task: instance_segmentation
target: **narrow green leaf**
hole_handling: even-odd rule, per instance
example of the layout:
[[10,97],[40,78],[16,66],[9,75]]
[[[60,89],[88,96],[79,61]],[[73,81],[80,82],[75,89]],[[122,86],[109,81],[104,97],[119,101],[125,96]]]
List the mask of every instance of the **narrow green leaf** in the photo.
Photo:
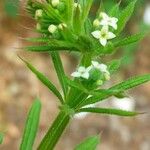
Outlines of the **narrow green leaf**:
[[73,18],[74,4],[74,0],[65,0],[66,6],[66,10],[67,8],[66,13],[67,20],[70,24],[71,26],[72,24]]
[[110,88],[112,90],[117,89],[124,90],[122,91],[130,89],[142,84],[147,82],[150,81],[150,74],[146,74],[148,75],[143,75],[130,78],[128,80],[124,81],[121,83],[114,86]]
[[28,46],[24,48],[25,50],[39,52],[44,52],[57,51],[61,51],[66,50],[70,51],[68,50],[73,51],[79,51],[77,47],[74,46],[74,44],[72,44],[69,42],[57,40],[48,40],[50,41],[46,44],[48,45],[42,45],[32,46]]
[[4,137],[3,133],[0,133],[0,144],[4,143],[3,142]]
[[41,4],[47,15],[51,18],[55,20],[60,22],[64,22],[64,20],[57,10],[52,7],[51,5],[44,3]]
[[31,64],[24,60],[25,59],[20,58],[26,65],[37,77],[46,87],[49,87],[47,88],[51,91],[57,96],[61,103],[63,103],[63,99],[61,95],[57,89],[46,76],[37,70],[36,71],[36,67],[35,69]]
[[138,1],[136,0],[132,0],[134,1],[131,1],[127,7],[121,12],[118,23],[118,28],[116,32],[117,34],[121,32],[124,28],[126,24],[130,18],[134,10],[136,2]]
[[140,33],[138,34],[132,35],[123,39],[121,39],[121,40],[116,42],[115,44],[114,42],[114,47],[118,47],[128,45],[139,41],[143,39],[145,35],[145,33]]
[[52,58],[53,63],[58,77],[60,83],[65,97],[66,97],[68,89],[68,88],[65,78],[65,74],[62,63],[60,56],[58,52],[54,52],[50,53],[50,54]]
[[120,2],[118,3],[113,6],[112,7],[112,8],[109,13],[111,15],[109,16],[116,17],[119,15],[119,8]]
[[79,0],[79,4],[81,5],[82,11],[82,18],[83,24],[87,18],[89,14],[89,12],[91,8],[93,1],[94,0]]
[[96,108],[88,107],[90,108],[82,108],[77,111],[78,113],[81,112],[89,112],[94,113],[107,114],[112,115],[125,116],[130,117],[138,115],[140,113],[128,111],[119,109],[104,108],[98,108],[94,107]]
[[123,82],[116,85],[108,89],[107,91],[113,91],[109,93],[105,92],[99,92],[101,93],[97,96],[93,96],[80,102],[80,107],[83,106],[90,104],[92,104],[106,99],[110,97],[111,96],[118,94],[118,90],[122,91],[126,91],[127,90],[132,89],[132,88],[145,83],[149,81],[150,81],[150,74],[146,75],[145,75],[133,77],[128,79],[129,80],[123,81]]
[[42,37],[39,37],[35,38],[25,38],[26,41],[33,42],[46,43],[50,41],[50,38]]
[[[81,27],[83,27],[84,27],[84,25],[87,19],[92,5],[93,1],[94,0],[79,0],[79,4],[81,5],[81,20],[80,18],[81,22]],[[82,28],[82,31],[85,32],[84,29],[85,28]]]
[[99,143],[100,145],[100,137],[98,136],[93,136],[91,137],[90,137],[86,139],[78,145],[76,146],[74,150],[96,150],[96,149],[98,145]]
[[83,23],[82,22],[81,15],[81,8],[79,6],[78,4],[74,11],[73,24],[73,28],[75,33],[79,35],[81,31],[81,29],[84,27],[80,25]]
[[41,109],[41,103],[39,99],[36,99],[33,104],[29,112],[26,123],[23,136],[22,141],[20,146],[20,150],[32,150],[33,148],[34,141],[36,136],[39,124],[40,113]]

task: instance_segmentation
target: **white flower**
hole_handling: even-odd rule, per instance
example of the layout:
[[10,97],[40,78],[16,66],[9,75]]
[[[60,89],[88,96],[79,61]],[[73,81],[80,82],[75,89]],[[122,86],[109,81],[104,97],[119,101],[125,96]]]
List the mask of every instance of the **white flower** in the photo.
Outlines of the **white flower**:
[[58,27],[60,30],[64,30],[62,29],[67,27],[67,24],[63,23],[62,23],[58,25]]
[[60,1],[61,0],[52,0],[51,3],[53,7],[57,7],[59,5]]
[[102,72],[106,72],[104,73],[108,72],[107,67],[108,66],[104,64],[100,64],[100,63],[96,61],[92,61],[92,66],[97,69],[98,69]]
[[103,64],[100,64],[96,61],[92,61],[92,66],[97,69],[101,71],[103,74],[104,72],[104,76],[106,80],[110,80],[110,73],[109,73],[107,65]]
[[38,19],[38,18],[42,17],[43,11],[42,9],[37,9],[35,13],[35,18]]
[[97,30],[91,33],[93,36],[94,37],[97,39],[99,39],[100,43],[104,46],[106,46],[107,42],[107,40],[112,39],[116,37],[116,35],[111,32],[109,32],[108,27],[109,26],[102,26],[104,27],[100,30],[102,31]]
[[144,14],[144,18],[142,19],[144,19],[144,23],[148,25],[150,25],[150,5],[148,5],[145,10]]
[[51,33],[53,33],[57,30],[57,26],[52,24],[48,27],[48,31]]
[[114,17],[109,17],[106,13],[102,12],[101,14],[100,12],[100,17],[102,17],[102,20],[100,21],[100,25],[105,26],[110,26],[114,28],[116,30],[117,29],[117,25],[118,19]]
[[82,77],[83,78],[88,79],[89,77],[89,72],[91,69],[91,67],[86,68],[82,66],[80,66],[77,70],[77,71],[72,73],[71,76],[78,78]]

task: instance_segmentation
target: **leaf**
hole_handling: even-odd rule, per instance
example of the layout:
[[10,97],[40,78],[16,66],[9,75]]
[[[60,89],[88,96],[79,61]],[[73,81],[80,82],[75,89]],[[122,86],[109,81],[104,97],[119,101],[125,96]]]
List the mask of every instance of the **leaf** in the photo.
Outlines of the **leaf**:
[[50,53],[50,54],[52,58],[55,69],[60,83],[63,90],[64,96],[66,97],[68,89],[68,88],[65,78],[65,74],[62,63],[61,59],[58,52],[54,52]]
[[33,42],[46,43],[50,41],[50,39],[45,37],[39,37],[35,38],[25,38],[26,41]]
[[79,4],[81,5],[82,11],[82,18],[81,16],[83,23],[84,23],[87,18],[89,14],[89,12],[91,8],[93,1],[94,0],[87,0],[89,1],[85,0],[79,0]]
[[76,47],[72,44],[68,43],[70,42],[55,40],[50,40],[47,45],[30,46],[25,47],[24,49],[29,51],[40,52],[44,52],[57,51],[61,51],[66,50],[70,51],[68,50],[73,51],[78,51],[77,47]]
[[74,12],[73,23],[73,28],[75,32],[75,33],[79,35],[81,31],[81,29],[84,27],[80,25],[82,24],[81,14],[81,9],[78,4],[74,11],[76,12]]
[[37,98],[34,102],[30,110],[27,118],[25,127],[23,136],[22,141],[20,146],[20,150],[32,150],[33,148],[34,141],[36,136],[39,124],[40,113],[41,109],[41,103],[39,99]]
[[121,12],[118,23],[118,28],[116,32],[118,34],[123,30],[126,24],[130,18],[134,10],[136,2],[138,1],[136,0],[132,0],[134,1],[131,1],[127,7]]
[[109,13],[111,15],[109,16],[116,17],[119,15],[119,8],[120,2],[118,3],[113,6],[112,7],[112,8]]
[[70,24],[71,26],[72,24],[73,18],[74,4],[74,0],[65,0],[66,6],[66,12],[65,10],[66,14],[67,20]]
[[114,60],[108,65],[108,69],[110,73],[111,74],[112,74],[118,70],[121,64],[121,60]]
[[100,145],[100,140],[99,136],[93,136],[91,137],[90,137],[86,139],[78,145],[76,146],[74,150],[96,150],[97,147],[99,143]]
[[[94,0],[79,0],[79,4],[81,5],[81,27],[83,27],[85,22],[87,19],[92,5],[93,1]],[[83,30],[83,29],[82,28],[82,30]]]
[[4,137],[3,133],[0,133],[0,144],[4,143],[3,142]]
[[143,39],[145,35],[144,33],[140,33],[138,34],[132,35],[121,40],[116,42],[115,44],[114,42],[114,47],[118,47],[128,45],[139,41]]
[[51,82],[47,77],[37,70],[35,69],[37,68],[35,68],[29,63],[20,57],[20,58],[26,65],[37,77],[47,88],[48,86],[48,89],[54,93],[60,101],[62,103],[63,103],[63,99],[61,95],[57,89]]
[[108,89],[107,91],[110,91],[110,93],[104,92],[99,92],[101,93],[97,96],[93,96],[80,102],[80,107],[83,106],[95,103],[106,99],[109,98],[109,97],[117,94],[120,89],[120,92],[123,92],[137,86],[145,83],[149,81],[150,81],[150,74],[146,75],[145,75],[133,77],[128,79],[129,80],[123,81],[123,82],[116,85]]
[[110,88],[111,90],[118,89],[123,90],[124,91],[132,88],[147,82],[150,81],[150,74],[146,74],[148,75],[143,75],[130,78],[128,80],[124,81],[121,83],[114,86]]
[[96,108],[88,107],[90,108],[82,108],[77,111],[78,113],[81,112],[89,112],[94,113],[107,114],[112,115],[125,116],[130,117],[138,115],[140,113],[128,111],[119,109],[104,108],[98,108],[94,107]]

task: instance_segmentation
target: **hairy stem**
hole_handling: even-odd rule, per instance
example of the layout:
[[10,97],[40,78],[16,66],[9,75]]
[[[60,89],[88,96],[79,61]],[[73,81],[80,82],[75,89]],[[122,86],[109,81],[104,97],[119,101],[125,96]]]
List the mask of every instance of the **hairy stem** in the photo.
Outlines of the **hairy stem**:
[[51,127],[48,131],[40,144],[38,148],[38,150],[53,150],[58,141],[61,136],[63,132],[67,126],[70,120],[70,116],[64,112],[62,111],[61,110],[57,117],[53,123]]

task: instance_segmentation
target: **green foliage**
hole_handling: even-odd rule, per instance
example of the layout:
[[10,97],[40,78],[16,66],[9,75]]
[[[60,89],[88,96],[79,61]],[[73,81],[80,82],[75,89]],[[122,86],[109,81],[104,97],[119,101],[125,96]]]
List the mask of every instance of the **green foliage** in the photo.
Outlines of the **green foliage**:
[[68,89],[68,86],[65,79],[65,74],[61,60],[61,59],[58,52],[54,52],[50,53],[50,54],[52,58],[55,69],[59,80],[62,88],[63,90],[64,96],[66,97]]
[[138,33],[140,34],[132,35],[130,36],[120,40],[115,43],[114,44],[115,47],[118,47],[127,45],[137,42],[141,40],[145,37],[145,33]]
[[37,98],[34,102],[29,112],[26,123],[23,136],[22,141],[20,146],[20,150],[32,150],[33,148],[34,141],[37,133],[39,123],[40,113],[41,107],[41,103],[39,99]]
[[0,144],[4,143],[3,142],[4,137],[3,133],[0,133]]
[[[137,0],[125,3],[127,6],[122,10],[120,7],[120,1],[117,5],[115,1],[101,3],[94,21],[89,16],[93,1],[94,0],[77,0],[79,1],[69,0],[55,1],[54,5],[51,0],[42,1],[28,0],[27,3],[27,10],[36,21],[37,23],[37,27],[36,31],[42,35],[37,38],[28,38],[25,40],[36,43],[41,43],[38,45],[25,47],[25,51],[40,52],[44,52],[50,54],[63,92],[63,98],[59,91],[45,75],[37,70],[36,68],[26,61],[22,59],[26,65],[49,90],[53,92],[61,102],[60,108],[60,112],[39,145],[38,150],[52,150],[55,146],[64,130],[72,117],[73,117],[75,113],[86,112],[123,116],[135,116],[140,113],[127,111],[119,109],[107,108],[94,108],[90,107],[86,108],[84,106],[105,100],[111,96],[115,96],[121,98],[126,96],[126,91],[132,88],[147,82],[150,81],[150,75],[136,76],[113,86],[107,89],[102,89],[102,85],[109,80],[112,74],[119,70],[123,60],[113,60],[107,65],[99,63],[95,61],[98,57],[103,57],[109,54],[113,54],[117,48],[131,44],[139,41],[144,37],[145,33],[136,34],[122,38],[121,32],[125,27],[134,10],[135,6]],[[81,58],[77,71],[70,75],[76,78],[71,79],[66,75],[63,66],[60,56],[61,51],[73,52],[73,51],[79,54]],[[32,132],[28,126],[33,126],[35,125],[32,120],[37,123],[36,119],[38,120],[39,114],[34,113],[35,108],[33,105],[33,111],[31,110],[25,131],[23,143],[24,149],[30,144],[27,148],[31,150],[35,136],[37,124],[34,131]],[[98,135],[87,139],[75,148],[75,150],[95,150],[99,142]],[[108,31],[104,31],[104,22],[109,26]],[[106,11],[109,15],[101,13]],[[35,121],[32,117],[36,117]],[[111,37],[117,37],[114,39]]]
[[116,95],[116,94],[130,89],[142,84],[147,82],[150,81],[150,76],[149,74],[147,75],[140,76],[134,77],[133,77],[114,86],[108,89],[107,92],[102,92],[101,90],[98,96],[93,96],[80,102],[80,107],[83,106],[90,104],[92,104],[106,99],[111,96]]
[[119,17],[118,26],[118,28],[116,32],[118,34],[123,30],[126,24],[130,18],[134,10],[136,2],[138,1],[136,0],[132,0],[134,1],[131,1],[127,7],[122,11]]
[[[78,51],[78,48],[75,46],[69,43],[64,41],[52,40],[48,43],[48,45],[29,46],[25,47],[24,49],[28,51],[39,52],[47,52],[54,51],[58,51],[69,50],[67,51],[71,50]],[[38,41],[38,42],[43,42],[41,40],[39,41],[39,38]],[[30,40],[34,40],[36,39],[32,39]]]
[[26,65],[36,76],[45,86],[49,88],[50,92],[51,91],[57,96],[61,103],[63,103],[63,99],[61,95],[57,89],[51,82],[47,77],[37,70],[29,63],[23,59],[21,57],[21,59]]
[[100,137],[98,136],[93,136],[91,137],[90,137],[86,139],[78,145],[76,146],[74,150],[96,150],[96,149],[98,145],[99,143],[100,145]]
[[88,107],[90,108],[82,108],[77,111],[78,112],[88,112],[102,114],[114,115],[121,116],[125,116],[130,117],[138,115],[140,113],[135,112],[127,111],[119,109],[104,108],[94,108],[90,107],[92,108]]

